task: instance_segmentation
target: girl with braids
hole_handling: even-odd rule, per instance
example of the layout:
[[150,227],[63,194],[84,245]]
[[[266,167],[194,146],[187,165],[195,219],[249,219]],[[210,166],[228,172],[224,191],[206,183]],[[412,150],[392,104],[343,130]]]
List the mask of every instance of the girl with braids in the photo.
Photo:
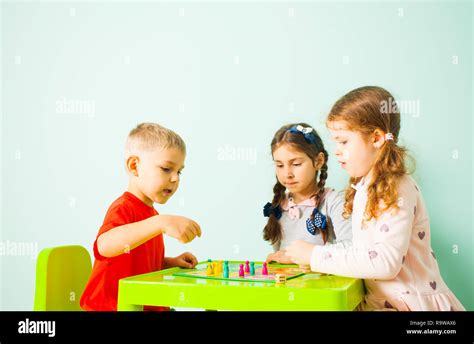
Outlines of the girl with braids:
[[350,242],[351,234],[350,222],[342,217],[344,197],[329,188],[325,188],[328,155],[319,136],[314,129],[305,123],[297,123],[284,126],[277,131],[271,143],[272,156],[275,163],[277,180],[273,189],[274,193],[273,201],[264,207],[264,215],[268,217],[268,222],[264,229],[264,239],[272,244],[275,252],[267,256],[267,261],[275,261],[282,264],[294,263],[285,255],[285,248],[292,242],[296,240],[303,240],[314,245],[322,245],[335,240],[339,242]]
[[298,264],[309,264],[314,271],[364,279],[367,295],[359,308],[363,310],[444,311],[465,309],[442,279],[436,259],[431,246],[431,234],[428,213],[419,188],[414,180],[408,173],[406,165],[407,150],[397,144],[400,130],[400,115],[392,95],[383,88],[370,86],[353,90],[337,101],[328,115],[327,126],[336,144],[336,158],[351,177],[345,196],[344,215],[352,217],[353,243],[348,246],[335,245],[315,246],[302,241],[294,242],[287,250],[287,255]]

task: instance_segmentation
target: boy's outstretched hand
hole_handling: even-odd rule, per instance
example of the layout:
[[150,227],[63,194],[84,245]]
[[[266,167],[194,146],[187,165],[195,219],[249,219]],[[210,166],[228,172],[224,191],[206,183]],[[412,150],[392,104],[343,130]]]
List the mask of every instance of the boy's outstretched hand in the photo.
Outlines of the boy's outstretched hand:
[[165,260],[165,268],[176,267],[188,268],[189,269],[194,268],[197,264],[198,262],[196,257],[192,254],[188,252],[186,252],[174,258],[166,257]]
[[158,215],[156,216],[160,223],[160,227],[164,229],[164,233],[169,236],[175,238],[182,243],[187,243],[192,241],[196,236],[201,237],[201,229],[199,225],[194,221],[188,218],[180,216],[172,215]]

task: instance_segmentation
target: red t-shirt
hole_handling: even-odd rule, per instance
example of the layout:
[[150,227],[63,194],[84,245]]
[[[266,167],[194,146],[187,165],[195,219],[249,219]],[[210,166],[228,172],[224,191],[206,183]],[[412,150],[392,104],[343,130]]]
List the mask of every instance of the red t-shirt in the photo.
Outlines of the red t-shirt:
[[[97,246],[97,238],[102,234],[113,228],[124,225],[144,220],[159,213],[153,208],[147,205],[131,193],[126,192],[111,204],[108,210],[103,223],[93,244],[93,249],[95,260],[91,275],[80,300],[80,304],[83,309],[89,311],[117,311],[119,279],[160,270],[164,268],[164,246],[162,233],[155,237],[127,252],[125,247],[123,254],[113,257],[108,258],[100,255]],[[146,307],[147,310],[164,310],[160,307]]]

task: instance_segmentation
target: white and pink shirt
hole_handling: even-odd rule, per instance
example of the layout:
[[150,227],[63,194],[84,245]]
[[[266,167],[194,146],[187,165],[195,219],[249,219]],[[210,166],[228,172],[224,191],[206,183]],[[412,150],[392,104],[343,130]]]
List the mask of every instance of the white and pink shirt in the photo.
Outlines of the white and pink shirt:
[[407,175],[401,179],[398,189],[398,211],[392,210],[386,211],[377,219],[372,219],[366,223],[362,222],[367,202],[367,187],[369,183],[364,179],[354,186],[357,191],[354,198],[352,218],[352,245],[335,244],[314,247],[311,258],[311,267],[313,271],[364,279],[367,292],[365,299],[360,309],[369,310],[435,311],[466,310],[442,279],[436,258],[431,246],[431,233],[428,213],[419,189],[411,176]]

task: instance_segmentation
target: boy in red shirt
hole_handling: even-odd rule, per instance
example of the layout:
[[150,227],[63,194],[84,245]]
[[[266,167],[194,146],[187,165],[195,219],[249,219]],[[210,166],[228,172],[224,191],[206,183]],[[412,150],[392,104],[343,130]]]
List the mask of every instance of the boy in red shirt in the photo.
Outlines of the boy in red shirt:
[[[80,300],[80,305],[84,310],[105,311],[117,311],[118,283],[120,279],[131,276],[173,267],[193,268],[197,263],[196,257],[188,252],[174,258],[164,256],[163,234],[173,237],[184,243],[190,242],[197,236],[201,236],[200,226],[192,220],[184,217],[172,215],[160,215],[153,207],[154,203],[165,204],[177,190],[186,152],[185,144],[179,135],[168,129],[153,123],[141,123],[129,133],[126,146],[126,168],[129,179],[128,190],[110,206],[94,243],[93,248],[95,260],[91,275]],[[148,307],[145,309],[164,310],[160,307]]]

